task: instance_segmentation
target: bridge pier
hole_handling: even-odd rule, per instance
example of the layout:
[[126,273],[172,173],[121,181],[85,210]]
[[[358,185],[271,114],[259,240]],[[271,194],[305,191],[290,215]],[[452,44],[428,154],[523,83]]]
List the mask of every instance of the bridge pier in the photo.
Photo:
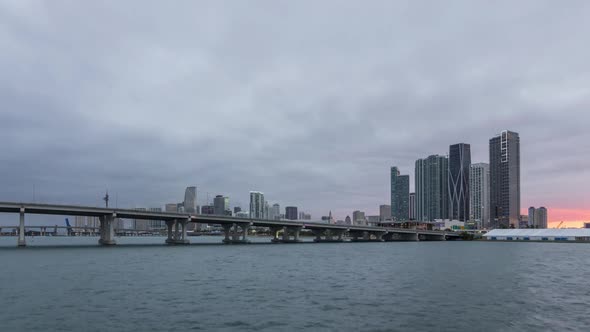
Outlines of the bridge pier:
[[384,237],[387,233],[387,231],[353,231],[349,233],[352,238],[351,241],[354,242],[382,242]]
[[446,241],[446,235],[444,234],[420,234],[418,235],[419,241]]
[[177,245],[183,245],[191,243],[187,238],[187,225],[190,220],[179,220],[175,219],[166,221],[167,229],[167,238],[165,242],[166,244]]
[[226,244],[240,244],[249,243],[247,236],[248,231],[251,225],[250,223],[242,223],[240,224],[236,223],[231,224],[222,224],[222,229],[223,227],[225,237],[222,242]]
[[389,242],[392,241],[418,241],[420,240],[417,233],[402,233],[390,232],[392,233],[388,233],[384,236],[384,240]]
[[[293,226],[295,227],[287,226],[281,227],[269,227],[270,231],[273,235],[273,239],[271,239],[271,242],[276,243],[296,243],[301,242],[300,237],[300,232],[302,228],[301,226]],[[282,230],[283,233],[281,238],[278,237],[278,232]]]
[[20,207],[19,220],[19,231],[17,245],[19,247],[24,247],[26,246],[25,233],[25,211],[24,207]]
[[315,236],[314,242],[342,242],[344,241],[343,236],[345,232],[345,230],[341,229],[315,229],[311,231]]
[[100,245],[107,246],[116,245],[116,242],[114,238],[115,234],[114,230],[114,226],[116,215],[114,212],[112,215],[99,216],[100,228],[100,238],[98,242]]

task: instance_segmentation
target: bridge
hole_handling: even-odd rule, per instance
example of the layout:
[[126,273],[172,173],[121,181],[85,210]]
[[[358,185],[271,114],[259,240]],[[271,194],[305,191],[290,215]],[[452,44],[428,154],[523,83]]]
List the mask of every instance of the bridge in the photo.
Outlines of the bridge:
[[[25,231],[25,215],[30,214],[98,217],[100,224],[98,228],[99,238],[99,244],[107,246],[116,244],[114,226],[116,218],[122,218],[148,220],[164,220],[167,226],[167,237],[165,241],[168,244],[190,244],[187,235],[187,223],[214,224],[221,225],[224,231],[223,243],[229,244],[238,243],[248,243],[248,231],[252,226],[269,228],[273,237],[271,241],[276,243],[300,242],[300,233],[302,229],[310,230],[315,236],[314,242],[343,242],[346,235],[352,242],[371,241],[442,241],[459,237],[457,233],[438,231],[367,226],[340,225],[312,222],[307,222],[284,220],[273,220],[242,218],[228,216],[208,215],[192,215],[183,213],[152,211],[141,211],[128,209],[91,207],[83,206],[27,203],[7,202],[0,202],[0,212],[7,213],[14,213],[19,215],[19,222],[17,246],[26,246]],[[282,236],[277,235],[282,231]]]

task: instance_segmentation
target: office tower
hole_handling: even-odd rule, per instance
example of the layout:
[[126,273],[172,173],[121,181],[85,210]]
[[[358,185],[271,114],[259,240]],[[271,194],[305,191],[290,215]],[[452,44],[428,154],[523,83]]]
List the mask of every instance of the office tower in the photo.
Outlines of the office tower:
[[528,225],[533,227],[536,228],[535,218],[535,214],[536,210],[535,207],[529,207],[528,212]]
[[201,207],[201,214],[204,215],[214,215],[215,213],[215,207],[212,205],[205,205]]
[[255,219],[264,219],[264,212],[265,204],[264,195],[262,192],[252,191],[250,193],[250,205],[249,214],[250,218]]
[[279,220],[280,218],[280,206],[278,203],[274,203],[269,209],[269,218],[267,219],[274,220]]
[[357,210],[358,211],[353,211],[353,218],[352,216],[353,224],[356,225],[366,225],[366,220],[365,213]]
[[396,167],[391,167],[391,210],[391,214],[392,220],[397,221],[405,221],[409,219],[409,175],[400,175],[399,169]]
[[264,219],[270,219],[269,217],[270,209],[268,201],[265,201],[264,204]]
[[519,228],[520,204],[520,139],[518,133],[505,130],[499,135],[489,140],[490,175],[490,201],[491,213],[490,218],[494,227],[506,227]]
[[454,220],[465,221],[469,221],[470,197],[469,193],[470,181],[469,182],[470,175],[471,157],[470,144],[460,143],[449,146],[449,153],[448,191],[449,197],[449,219]]
[[409,220],[416,220],[416,204],[415,193],[410,193],[409,196]]
[[287,206],[285,209],[285,218],[289,220],[297,220],[298,216],[298,211],[297,207],[293,206]]
[[229,210],[229,197],[226,197],[222,195],[216,195],[214,199],[214,205],[213,203],[214,209],[214,214],[217,215],[227,215],[226,211]]
[[469,182],[470,180],[470,219],[476,222],[480,229],[489,227],[490,217],[490,204],[489,193],[490,189],[489,184],[489,164],[485,163],[477,163],[472,165],[471,164]]
[[391,218],[391,205],[380,205],[380,219],[381,221],[390,220]]
[[436,219],[448,219],[448,206],[449,202],[448,197],[448,157],[436,155],[432,155],[424,159],[417,160],[415,164],[415,178],[416,220],[421,221],[433,221]]
[[197,196],[196,187],[192,186],[186,188],[185,193],[183,205],[184,209],[183,211],[186,213],[191,214],[195,214],[196,212],[196,206]]
[[543,229],[547,228],[547,210],[545,207],[541,207],[537,209],[536,208],[534,216],[535,228],[539,228]]
[[352,221],[350,217],[351,216],[346,216],[345,221],[344,221],[346,225],[352,225]]

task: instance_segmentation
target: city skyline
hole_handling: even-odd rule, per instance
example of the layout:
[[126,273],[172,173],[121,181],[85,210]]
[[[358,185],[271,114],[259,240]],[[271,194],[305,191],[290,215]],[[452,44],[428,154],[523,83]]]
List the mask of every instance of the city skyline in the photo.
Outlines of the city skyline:
[[[238,4],[235,11],[220,3],[209,4],[218,19],[212,19],[195,4],[141,8],[145,15],[130,21],[118,11],[136,12],[135,5],[53,4],[49,8],[1,3],[0,18],[3,22],[0,94],[4,106],[0,116],[0,134],[5,142],[0,149],[0,200],[10,200],[103,205],[101,199],[108,188],[112,206],[150,207],[183,201],[182,189],[193,184],[199,187],[198,204],[221,193],[248,212],[250,190],[261,190],[271,203],[298,206],[318,218],[331,212],[339,220],[359,209],[370,215],[379,214],[379,205],[390,204],[389,167],[395,165],[413,180],[415,160],[434,154],[445,154],[450,144],[463,141],[471,145],[471,163],[488,162],[488,139],[507,128],[521,134],[521,215],[530,206],[545,206],[549,211],[549,226],[563,220],[579,226],[590,219],[586,183],[590,182],[589,168],[588,95],[589,50],[579,43],[576,33],[588,29],[584,2],[572,4],[565,10],[556,12],[554,6],[529,1],[527,6],[507,2],[476,6],[466,1],[457,12],[442,4],[430,4],[429,11],[417,4],[403,5],[385,1],[366,4],[361,8],[344,7],[334,15],[331,4],[316,4],[311,15],[304,4],[268,4],[266,10]],[[359,17],[352,35],[341,33],[349,30],[349,17]],[[175,20],[154,23],[150,18],[161,15]],[[285,5],[294,20],[281,20]],[[541,24],[543,17],[552,17],[552,25]],[[322,23],[326,15],[333,17],[329,27]],[[483,22],[463,29],[464,22]]]

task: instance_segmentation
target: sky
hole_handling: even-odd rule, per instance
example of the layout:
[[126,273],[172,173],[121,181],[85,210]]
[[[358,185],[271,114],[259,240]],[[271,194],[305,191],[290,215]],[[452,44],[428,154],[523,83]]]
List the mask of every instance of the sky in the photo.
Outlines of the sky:
[[410,176],[413,190],[414,160],[433,154],[447,154],[450,143],[471,143],[472,162],[488,162],[488,140],[506,128],[521,134],[521,203],[523,211],[529,206],[547,206],[551,223],[590,220],[590,132],[590,47],[586,41],[590,31],[590,2],[586,1],[318,1],[97,1],[93,2],[0,0],[0,200],[92,205],[99,206],[106,189],[117,207],[147,207],[182,201],[186,185],[196,185],[201,206],[218,194],[230,196],[230,204],[248,208],[250,190],[263,191],[268,202],[297,206],[317,219],[331,210],[339,220],[359,209],[370,215],[378,214],[378,206],[390,202],[389,168],[394,165]]

